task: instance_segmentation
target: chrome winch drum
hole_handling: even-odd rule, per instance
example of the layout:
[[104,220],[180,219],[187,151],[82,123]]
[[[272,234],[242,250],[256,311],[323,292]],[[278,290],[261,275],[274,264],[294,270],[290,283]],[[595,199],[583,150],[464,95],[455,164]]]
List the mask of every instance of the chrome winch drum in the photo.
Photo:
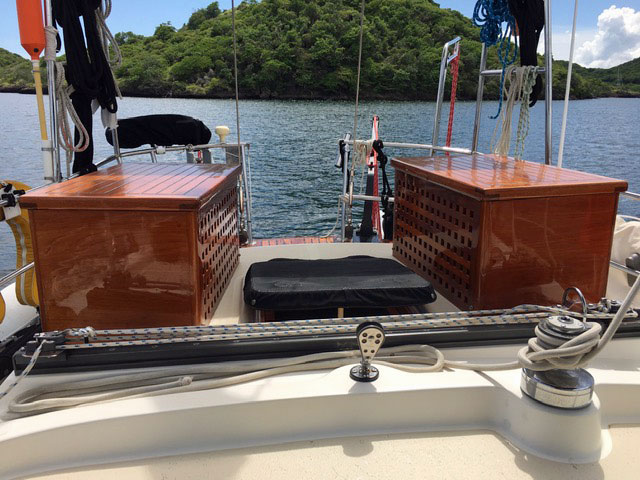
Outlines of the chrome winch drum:
[[[591,404],[594,388],[594,377],[584,369],[580,368],[574,369],[554,369],[546,371],[535,371],[524,368],[521,379],[521,390],[529,397],[547,406],[565,409],[577,409],[584,408]],[[541,321],[538,327],[545,336],[547,341],[539,343],[547,344],[551,348],[566,342],[585,332],[588,328],[585,323],[568,316],[552,316]]]

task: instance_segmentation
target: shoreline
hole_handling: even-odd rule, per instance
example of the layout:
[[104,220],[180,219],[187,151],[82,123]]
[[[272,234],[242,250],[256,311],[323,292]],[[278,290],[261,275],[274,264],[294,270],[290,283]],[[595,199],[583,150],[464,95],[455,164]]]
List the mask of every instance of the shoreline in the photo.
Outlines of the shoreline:
[[[298,95],[276,96],[246,95],[240,95],[240,100],[291,101],[353,101],[353,96],[326,96]],[[234,94],[224,95],[191,95],[187,94],[173,95],[156,95],[143,92],[134,92],[122,91],[124,97],[159,99],[171,98],[180,99],[202,99],[235,100]],[[360,95],[360,101],[385,101],[408,102],[435,102],[435,98],[412,98],[388,96],[374,96]],[[571,97],[571,100],[591,100],[603,98],[640,98],[640,92],[636,93],[632,92],[626,92],[617,95],[590,97],[584,98]],[[35,88],[29,87],[0,87],[0,93],[35,94]],[[475,98],[461,98],[457,97],[456,101],[467,102],[475,101]],[[497,101],[497,98],[485,98],[484,101]],[[555,101],[564,100],[564,96],[552,99]],[[43,85],[43,93],[47,95],[47,88]],[[540,98],[538,102],[543,102],[545,98]],[[449,98],[445,97],[444,101],[448,102]]]

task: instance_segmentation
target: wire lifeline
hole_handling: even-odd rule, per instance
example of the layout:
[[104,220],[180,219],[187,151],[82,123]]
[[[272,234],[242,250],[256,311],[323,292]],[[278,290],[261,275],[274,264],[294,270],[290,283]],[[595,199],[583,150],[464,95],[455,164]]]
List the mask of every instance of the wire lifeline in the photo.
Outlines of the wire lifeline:
[[562,121],[558,151],[558,157],[557,166],[561,168],[563,163],[564,149],[568,113],[568,109],[570,94],[572,73],[572,69],[574,61],[575,42],[578,7],[578,0],[575,0],[572,30],[570,48],[570,54],[568,66],[563,111]]
[[[359,96],[361,72],[361,66],[363,43],[364,17],[366,0],[362,0],[361,4],[360,19],[359,42],[359,47],[357,71],[356,84],[356,90],[354,114],[354,126],[353,130],[354,148],[355,150],[357,137],[358,117]],[[353,180],[355,172],[355,161],[352,161],[351,169],[349,195],[349,209],[350,211],[353,204]]]

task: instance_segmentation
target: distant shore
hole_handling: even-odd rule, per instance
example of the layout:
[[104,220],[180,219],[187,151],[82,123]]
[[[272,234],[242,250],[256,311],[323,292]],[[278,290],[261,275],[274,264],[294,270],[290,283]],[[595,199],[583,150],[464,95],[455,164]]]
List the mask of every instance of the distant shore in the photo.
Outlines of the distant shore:
[[[353,100],[353,95],[331,96],[296,95],[272,95],[268,96],[252,95],[244,95],[240,94],[240,99],[245,100],[298,100],[309,101],[313,100],[326,101],[346,101]],[[127,97],[146,98],[167,98],[190,99],[212,99],[231,100],[235,98],[232,94],[210,95],[182,94],[156,94],[145,92],[135,92],[123,91],[123,96]],[[360,99],[367,101],[405,101],[409,102],[422,101],[435,101],[435,98],[415,98],[399,97],[392,95],[382,95],[376,96],[361,94]],[[571,100],[585,100],[599,98],[640,98],[640,93],[630,92],[621,92],[616,94],[594,97],[585,97],[579,98],[572,96]],[[0,93],[35,94],[35,89],[28,87],[14,87],[0,86]],[[471,98],[456,98],[460,101],[475,101],[475,97]],[[564,97],[556,94],[553,100],[563,100]],[[497,100],[497,98],[485,98],[485,100]],[[46,95],[48,90],[45,86],[43,90]],[[444,100],[449,101],[448,97]]]

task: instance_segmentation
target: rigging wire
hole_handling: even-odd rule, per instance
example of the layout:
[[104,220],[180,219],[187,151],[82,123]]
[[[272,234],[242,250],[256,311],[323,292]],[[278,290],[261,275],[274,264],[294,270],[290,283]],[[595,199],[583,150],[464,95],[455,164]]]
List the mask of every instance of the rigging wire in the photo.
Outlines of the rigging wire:
[[[363,43],[364,17],[365,9],[365,0],[362,0],[361,4],[360,19],[359,41],[358,62],[357,66],[356,89],[354,117],[353,139],[354,141],[354,150],[356,150],[357,144],[358,110],[361,73],[361,66]],[[353,187],[351,186],[349,190],[349,208],[351,209],[353,202]],[[352,160],[350,180],[352,184],[355,172],[355,166],[356,162]]]
[[578,0],[575,0],[573,22],[570,49],[570,56],[568,65],[566,85],[562,123],[560,135],[557,167],[562,168],[567,119],[568,115],[568,106],[569,102],[573,63],[575,46],[576,26],[578,7]]
[[235,0],[231,0],[231,5],[232,29],[233,43],[234,69],[235,91],[236,126],[237,130],[237,145],[238,161],[242,162],[241,142],[240,131],[239,97],[238,77],[237,54],[236,22],[235,21]]

